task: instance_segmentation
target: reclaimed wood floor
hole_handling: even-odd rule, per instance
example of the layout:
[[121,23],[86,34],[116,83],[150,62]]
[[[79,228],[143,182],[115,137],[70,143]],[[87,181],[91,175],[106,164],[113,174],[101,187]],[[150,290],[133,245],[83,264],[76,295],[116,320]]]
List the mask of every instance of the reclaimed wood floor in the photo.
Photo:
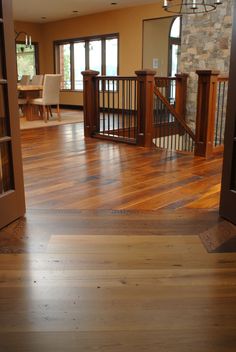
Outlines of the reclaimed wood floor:
[[201,158],[195,158],[191,155],[179,154],[168,152],[158,152],[154,150],[149,151],[142,148],[93,139],[84,140],[82,126],[73,124],[59,127],[53,127],[27,131],[23,131],[22,135],[25,181],[27,205],[30,209],[130,209],[148,210],[188,208],[217,209],[219,204],[222,158],[221,154],[216,155],[211,159],[206,161]]
[[93,140],[84,140],[81,129],[76,125],[24,131],[22,135],[26,193],[28,210],[25,218],[17,221],[0,231],[0,352],[223,352],[234,352],[236,344],[236,253],[207,253],[210,229],[215,227],[222,228],[224,222],[218,218],[218,211],[221,165],[221,156],[217,155],[208,161],[190,156],[145,150],[141,148]]

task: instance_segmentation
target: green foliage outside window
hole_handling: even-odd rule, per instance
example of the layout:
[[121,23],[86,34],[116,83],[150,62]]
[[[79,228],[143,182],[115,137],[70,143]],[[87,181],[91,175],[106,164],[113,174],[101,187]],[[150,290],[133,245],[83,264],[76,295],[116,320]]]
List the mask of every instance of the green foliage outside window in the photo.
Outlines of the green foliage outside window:
[[63,68],[64,86],[63,88],[66,89],[71,89],[71,66],[70,61],[71,63],[70,45],[69,44],[63,46],[64,55]]
[[23,74],[24,75],[30,75],[31,77],[36,74],[35,55],[35,47],[33,44],[31,47],[27,47],[23,44],[16,44],[17,65],[18,80],[20,80]]

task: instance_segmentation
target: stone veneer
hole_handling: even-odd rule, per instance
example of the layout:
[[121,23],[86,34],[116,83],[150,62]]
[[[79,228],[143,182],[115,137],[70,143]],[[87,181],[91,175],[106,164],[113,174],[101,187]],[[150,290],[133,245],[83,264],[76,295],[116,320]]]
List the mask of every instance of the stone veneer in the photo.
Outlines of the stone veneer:
[[182,38],[180,62],[180,72],[188,73],[189,75],[187,106],[187,118],[189,122],[195,121],[196,113],[197,85],[197,79],[196,70],[206,69],[213,70],[219,70],[223,74],[228,75],[229,71],[232,26],[233,4],[234,0],[223,0],[223,4],[219,6],[216,10],[207,14],[189,15],[184,15],[182,19]]

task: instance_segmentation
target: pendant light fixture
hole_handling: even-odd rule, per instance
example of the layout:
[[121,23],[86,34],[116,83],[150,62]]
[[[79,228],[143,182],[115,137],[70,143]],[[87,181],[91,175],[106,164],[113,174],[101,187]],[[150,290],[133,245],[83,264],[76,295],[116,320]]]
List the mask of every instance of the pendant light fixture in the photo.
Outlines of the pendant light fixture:
[[216,10],[217,6],[221,5],[223,2],[223,0],[164,0],[163,5],[164,10],[168,12],[180,15],[185,14],[190,14],[207,13]]

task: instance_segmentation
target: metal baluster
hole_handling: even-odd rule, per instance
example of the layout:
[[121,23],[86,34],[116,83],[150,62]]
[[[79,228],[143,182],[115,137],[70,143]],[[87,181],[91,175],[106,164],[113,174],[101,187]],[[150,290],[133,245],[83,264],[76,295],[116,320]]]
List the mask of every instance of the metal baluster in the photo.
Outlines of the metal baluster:
[[118,138],[120,135],[120,89],[119,85],[120,81],[118,79],[116,85],[117,92],[117,96],[118,112]]
[[108,120],[108,134],[110,134],[110,81],[108,78],[107,83],[107,104]]
[[223,124],[224,110],[225,94],[225,84],[227,83],[223,82],[223,87],[222,102],[221,116],[220,129],[220,142],[219,144],[221,145],[223,141]]
[[128,123],[128,138],[130,138],[130,92],[129,81],[128,79],[126,85],[127,83],[127,107]]
[[169,121],[169,113],[168,116],[168,121],[165,121],[167,129],[167,147],[168,151],[170,147],[169,144],[170,146],[170,140],[171,132],[170,128],[171,128]]
[[97,126],[98,124],[98,131],[96,132],[100,133],[101,131],[101,119],[100,114],[101,116],[100,111],[100,81],[98,78],[97,83],[98,91],[97,95],[98,94],[97,100],[98,98],[98,121]]
[[113,137],[115,134],[115,127],[116,129],[115,124],[115,102],[114,97],[115,99],[114,83],[114,78],[112,81],[112,95],[113,95],[112,99],[112,103],[113,107],[112,105],[113,119]]
[[156,137],[158,140],[158,146],[161,147],[162,137],[162,132],[163,134],[162,127],[162,126],[160,122],[160,115],[161,111],[160,104],[161,106],[160,101],[158,97],[155,98],[157,98],[156,103],[157,101],[157,115],[155,123],[156,124],[155,128],[156,126]]
[[104,109],[105,105],[105,86],[106,82],[105,80],[101,80],[102,84],[102,89],[103,105],[102,109],[103,113],[103,134],[105,134],[106,125],[106,121],[105,108]]
[[182,132],[182,127],[179,123],[178,136],[178,151],[180,151],[180,140]]
[[175,151],[177,150],[177,138],[179,127],[179,122],[177,122],[177,128],[175,130],[175,135],[174,139]]
[[165,115],[164,124],[165,128],[164,133],[164,146],[165,150],[167,146],[167,142],[168,138],[167,140],[166,137],[168,133],[168,125],[166,124],[166,120],[168,120],[169,116],[168,110],[164,104],[163,104],[165,108]]
[[138,81],[134,80],[134,116],[135,132],[135,138],[137,142],[137,82]]
[[186,133],[184,133],[184,135],[182,137],[182,151],[185,151],[185,143]]
[[[172,121],[172,118],[171,118],[169,123],[171,124],[171,133],[170,137],[171,143],[171,147],[170,148],[172,152],[173,149],[173,128],[175,125],[175,121],[176,120]],[[168,116],[168,120],[169,122],[169,118]]]
[[218,144],[218,135],[219,119],[220,107],[221,87],[221,83],[220,81],[218,87],[218,91],[217,108],[216,124],[215,131],[215,146],[219,145]]

